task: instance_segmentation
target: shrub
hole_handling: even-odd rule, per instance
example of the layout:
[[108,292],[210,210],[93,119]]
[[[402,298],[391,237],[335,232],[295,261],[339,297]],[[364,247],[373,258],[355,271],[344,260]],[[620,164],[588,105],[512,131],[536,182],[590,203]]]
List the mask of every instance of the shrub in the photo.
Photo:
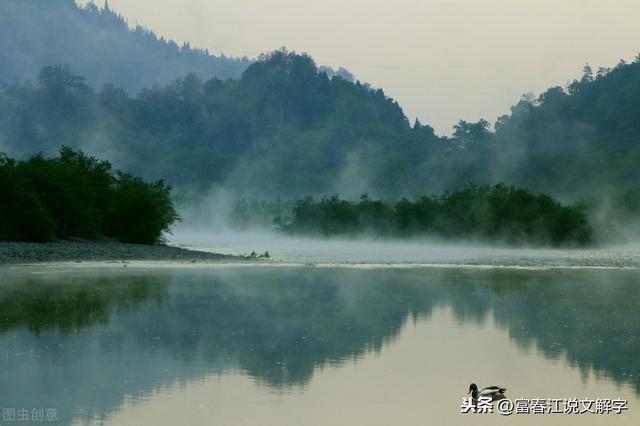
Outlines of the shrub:
[[357,202],[345,201],[336,196],[315,201],[311,198],[298,201],[289,220],[277,222],[282,231],[295,234],[313,234],[329,236],[374,233],[378,235],[415,236],[433,236],[448,239],[482,240],[517,245],[527,244],[561,246],[590,244],[593,240],[593,230],[582,207],[574,206],[564,206],[548,195],[534,193],[525,189],[497,185],[493,186],[471,186],[462,190],[444,194],[440,197],[424,196],[414,201],[404,199],[395,203],[385,203],[381,201],[372,201],[365,195]]
[[0,157],[0,239],[7,240],[40,242],[72,237],[95,238],[99,236],[112,237],[124,242],[150,244],[163,242],[163,236],[179,218],[171,201],[171,188],[162,181],[148,183],[139,178],[117,171],[113,173],[111,164],[86,155],[82,152],[63,147],[58,158],[46,158],[39,154],[19,163],[4,156]]

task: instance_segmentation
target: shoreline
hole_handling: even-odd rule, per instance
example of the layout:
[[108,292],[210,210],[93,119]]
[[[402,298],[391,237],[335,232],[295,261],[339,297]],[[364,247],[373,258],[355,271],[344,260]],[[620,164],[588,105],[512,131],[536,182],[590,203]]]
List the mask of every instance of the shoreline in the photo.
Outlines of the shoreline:
[[172,246],[129,244],[114,242],[66,242],[44,243],[10,242],[0,242],[0,266],[24,265],[73,262],[113,262],[136,261],[161,261],[203,263],[222,262],[226,261],[245,262],[253,259],[242,256],[227,255],[186,249]]
[[493,262],[480,258],[438,260],[434,259],[424,259],[413,261],[341,261],[331,260],[267,259],[242,255],[221,254],[208,251],[201,251],[196,247],[128,244],[108,241],[63,241],[51,243],[0,242],[0,268],[16,266],[90,266],[121,265],[133,267],[192,266],[257,266],[300,267],[324,269],[485,269],[544,270],[559,269],[572,270],[583,269],[640,270],[640,256],[634,261],[620,262],[605,258],[548,259],[506,258]]

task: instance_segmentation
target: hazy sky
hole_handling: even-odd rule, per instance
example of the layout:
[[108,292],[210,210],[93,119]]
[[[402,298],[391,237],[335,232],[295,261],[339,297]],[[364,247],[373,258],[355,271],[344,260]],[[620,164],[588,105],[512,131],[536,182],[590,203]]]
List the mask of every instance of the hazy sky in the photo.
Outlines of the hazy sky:
[[441,133],[448,133],[458,119],[473,120],[485,118],[492,122],[505,112],[526,92],[538,93],[552,85],[565,85],[569,79],[579,76],[585,63],[590,62],[595,69],[600,65],[613,66],[622,58],[631,61],[640,49],[640,0],[330,0],[318,1],[296,0],[109,0],[110,6],[124,15],[132,25],[139,24],[180,43],[187,40],[194,46],[208,48],[215,53],[255,57],[259,54],[282,46],[311,54],[319,64],[347,67],[360,79],[382,89],[400,103],[411,120],[417,116],[424,124],[431,124]]

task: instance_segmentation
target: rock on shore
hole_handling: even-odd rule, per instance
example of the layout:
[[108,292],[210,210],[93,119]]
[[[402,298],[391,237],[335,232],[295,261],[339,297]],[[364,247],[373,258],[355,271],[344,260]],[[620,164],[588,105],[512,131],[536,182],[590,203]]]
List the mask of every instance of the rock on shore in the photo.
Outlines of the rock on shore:
[[93,261],[186,261],[190,262],[199,261],[244,260],[246,258],[190,250],[174,247],[159,245],[142,245],[107,242],[103,243],[79,242],[37,243],[0,242],[0,264],[23,264],[53,262]]

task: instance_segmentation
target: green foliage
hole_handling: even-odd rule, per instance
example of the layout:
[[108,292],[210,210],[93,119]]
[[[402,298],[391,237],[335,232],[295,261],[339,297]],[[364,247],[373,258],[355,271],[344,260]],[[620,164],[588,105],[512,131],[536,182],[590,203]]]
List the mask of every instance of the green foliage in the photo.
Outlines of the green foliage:
[[[44,67],[37,84],[17,82],[0,88],[0,140],[5,151],[21,159],[38,152],[56,153],[62,143],[79,150],[89,143],[93,152],[117,153],[117,166],[150,180],[164,179],[180,186],[222,184],[232,192],[266,199],[291,198],[307,193],[316,197],[338,192],[353,197],[365,192],[380,198],[396,200],[418,194],[462,190],[470,185],[490,185],[500,182],[550,194],[566,202],[592,197],[596,192],[622,206],[608,211],[625,213],[625,217],[637,220],[639,210],[629,210],[624,197],[613,194],[640,180],[638,136],[640,132],[640,62],[618,65],[610,70],[585,67],[583,76],[565,88],[553,87],[537,97],[527,95],[495,124],[495,132],[486,120],[458,122],[451,137],[438,137],[432,128],[418,122],[411,126],[399,105],[382,91],[341,77],[316,66],[311,57],[281,49],[259,58],[238,80],[202,79],[191,73],[169,85],[144,89],[135,98],[110,83],[96,93],[67,66]],[[364,204],[371,227],[382,229],[385,213],[380,206]],[[420,220],[430,224],[433,200],[428,197],[419,201],[425,212]],[[253,221],[253,208],[241,209],[237,222]],[[333,215],[346,215],[343,204],[327,201]],[[72,218],[60,224],[64,227],[88,227]],[[352,217],[339,226],[351,227]],[[278,211],[264,217],[282,215]]]
[[[377,155],[394,152],[394,143],[409,137],[408,145],[417,145],[412,139],[421,139],[420,152],[431,141],[439,140],[426,125],[413,131],[399,106],[380,90],[372,90],[369,86],[348,81],[338,75],[329,78],[308,55],[300,55],[281,49],[261,58],[247,69],[238,81],[212,79],[204,82],[192,73],[167,86],[144,89],[134,98],[110,83],[96,93],[66,66],[54,66],[41,69],[39,84],[14,83],[0,90],[0,137],[6,150],[14,156],[24,157],[40,151],[52,156],[62,143],[80,150],[90,141],[93,151],[118,153],[118,166],[149,179],[164,179],[178,185],[229,183],[241,192],[291,196],[302,193],[320,194],[331,191],[334,183],[326,176],[338,174],[344,166],[348,154],[367,142]],[[394,173],[405,160],[404,154],[394,165]]]
[[431,236],[449,239],[475,239],[480,241],[499,242],[511,245],[524,245],[581,246],[591,243],[593,239],[593,231],[584,209],[578,206],[564,206],[546,194],[536,194],[524,189],[498,185],[494,186],[472,186],[462,190],[445,194],[440,197],[422,197],[414,201],[404,199],[394,204],[371,200],[365,195],[358,202],[350,202],[335,196],[317,201],[310,197],[298,201],[292,212],[292,218],[280,224],[280,229],[286,233],[331,236],[352,236],[365,233],[386,236],[417,237]]
[[106,228],[109,234],[124,242],[134,243],[139,242],[150,243],[161,242],[165,233],[169,231],[170,226],[177,220],[178,216],[172,205],[171,194],[171,188],[160,181],[151,184],[144,182],[141,178],[119,172],[116,175],[114,188],[115,196],[108,211]]
[[30,187],[23,175],[17,170],[16,163],[3,155],[0,159],[0,240],[12,240],[41,242],[53,240],[55,236],[55,223],[41,202],[37,194]]
[[118,172],[114,174],[110,163],[90,157],[79,151],[63,147],[58,158],[46,158],[39,154],[26,161],[17,162],[4,156],[0,158],[0,240],[42,242],[71,237],[94,238],[100,236],[113,237],[125,242],[152,244],[162,241],[163,235],[178,218],[171,201],[170,188],[162,182],[146,183],[142,179]]
[[582,78],[571,83],[567,89],[555,87],[548,90],[533,102],[522,102],[512,109],[512,115],[502,118],[489,147],[491,161],[485,167],[499,174],[499,178],[516,185],[524,185],[537,190],[552,190],[556,194],[565,196],[590,195],[597,189],[607,193],[640,179],[640,170],[637,166],[640,150],[638,145],[640,104],[636,101],[640,95],[640,62],[629,64],[621,63],[611,70],[599,69],[595,77],[589,64],[585,66]]

